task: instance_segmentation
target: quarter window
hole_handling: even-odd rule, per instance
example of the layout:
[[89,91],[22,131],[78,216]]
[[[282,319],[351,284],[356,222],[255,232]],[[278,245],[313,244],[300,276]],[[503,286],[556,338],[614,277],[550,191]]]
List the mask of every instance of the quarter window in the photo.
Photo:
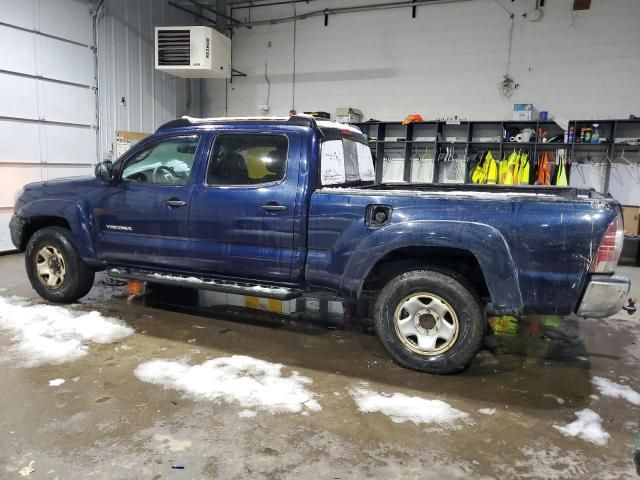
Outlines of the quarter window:
[[158,142],[143,150],[127,161],[122,172],[122,180],[128,183],[181,185],[186,184],[190,176],[199,142],[199,135],[186,137],[172,138]]
[[252,185],[279,181],[284,178],[287,164],[288,142],[287,137],[280,135],[248,134],[223,134],[216,137],[214,148],[209,161],[206,179],[208,185]]
[[321,182],[323,186],[346,184],[354,182],[367,182],[375,180],[375,176],[371,151],[367,145],[361,142],[345,138],[341,139],[330,139],[323,141],[321,149]]

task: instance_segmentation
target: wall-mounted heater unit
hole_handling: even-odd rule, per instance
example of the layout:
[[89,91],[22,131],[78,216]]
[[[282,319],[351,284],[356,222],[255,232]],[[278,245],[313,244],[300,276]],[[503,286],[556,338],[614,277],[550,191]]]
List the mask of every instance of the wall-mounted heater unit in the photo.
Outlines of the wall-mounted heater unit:
[[155,69],[183,78],[231,78],[231,46],[230,39],[212,28],[203,26],[184,26],[182,27],[155,27]]

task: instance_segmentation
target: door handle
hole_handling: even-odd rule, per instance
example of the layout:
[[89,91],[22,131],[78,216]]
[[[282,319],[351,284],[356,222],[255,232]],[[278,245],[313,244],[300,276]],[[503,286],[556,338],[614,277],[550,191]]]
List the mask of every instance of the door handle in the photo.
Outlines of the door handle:
[[266,211],[269,212],[285,211],[288,207],[284,205],[279,204],[275,202],[269,202],[269,203],[262,205],[261,208]]
[[179,207],[186,206],[187,204],[187,202],[182,200],[176,199],[170,199],[166,201],[166,204],[171,207]]

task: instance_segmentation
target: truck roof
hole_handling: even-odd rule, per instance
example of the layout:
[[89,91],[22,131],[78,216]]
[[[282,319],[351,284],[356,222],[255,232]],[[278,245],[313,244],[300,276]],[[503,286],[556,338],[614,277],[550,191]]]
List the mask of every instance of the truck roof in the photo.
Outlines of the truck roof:
[[313,117],[309,115],[293,115],[288,117],[266,116],[226,117],[217,117],[201,118],[186,116],[168,122],[158,127],[157,132],[172,129],[208,125],[241,124],[256,124],[265,125],[263,124],[302,126],[309,127],[313,129],[326,129],[347,130],[354,133],[361,134],[361,130],[354,126],[323,120],[317,120]]

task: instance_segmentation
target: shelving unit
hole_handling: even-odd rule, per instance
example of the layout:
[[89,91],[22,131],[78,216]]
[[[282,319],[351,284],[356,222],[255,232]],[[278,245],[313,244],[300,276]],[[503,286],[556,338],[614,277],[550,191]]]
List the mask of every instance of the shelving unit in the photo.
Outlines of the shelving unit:
[[[440,179],[440,157],[451,146],[467,159],[473,150],[480,152],[489,149],[497,161],[512,149],[525,148],[529,150],[532,167],[540,152],[562,149],[567,160],[567,174],[571,180],[572,165],[599,162],[604,173],[604,179],[601,190],[609,193],[613,164],[623,163],[623,158],[637,169],[638,175],[636,189],[640,190],[640,120],[630,120],[571,120],[568,125],[574,129],[574,138],[572,143],[564,143],[564,130],[553,121],[467,121],[456,124],[437,121],[414,122],[403,126],[401,122],[368,122],[355,124],[368,138],[376,163],[376,182],[400,181],[414,183],[421,178],[416,173],[415,154],[430,151],[433,159],[433,178]],[[543,128],[547,130],[547,140],[557,135],[560,141],[543,143],[537,140],[521,143],[503,140],[503,131],[511,128],[519,130],[529,128],[536,132]],[[600,143],[588,143],[579,141],[579,130],[584,127],[592,127],[594,123],[599,125]],[[638,237],[627,237],[625,241],[625,252],[638,244]],[[384,163],[384,158],[389,158],[393,168],[387,175],[379,165]],[[469,182],[468,167],[464,181]],[[636,145],[625,143],[636,140]],[[640,258],[640,251],[635,255]]]
[[[465,159],[473,148],[478,151],[490,149],[498,161],[508,150],[519,148],[528,148],[531,160],[537,158],[539,152],[564,149],[569,164],[568,175],[571,173],[570,165],[574,162],[589,162],[593,156],[609,159],[606,171],[603,191],[609,192],[611,165],[622,152],[632,154],[640,161],[640,145],[630,145],[622,142],[631,139],[640,139],[640,120],[571,120],[568,127],[574,127],[574,142],[564,143],[564,130],[553,121],[468,121],[457,124],[435,121],[416,122],[404,125],[400,122],[368,122],[356,124],[370,140],[368,141],[376,159],[390,158],[401,166],[401,178],[394,179],[412,183],[412,159],[414,155],[429,148],[436,159],[434,177],[438,178],[438,157],[448,147],[459,148]],[[558,136],[561,141],[544,143],[537,140],[521,143],[503,140],[503,131],[511,128],[520,130],[529,128],[536,132],[543,128],[547,130],[547,139]],[[583,127],[591,127],[596,122],[599,126],[600,137],[606,141],[596,144],[579,141],[579,130]],[[376,168],[376,178],[379,183],[383,180],[383,168]]]

